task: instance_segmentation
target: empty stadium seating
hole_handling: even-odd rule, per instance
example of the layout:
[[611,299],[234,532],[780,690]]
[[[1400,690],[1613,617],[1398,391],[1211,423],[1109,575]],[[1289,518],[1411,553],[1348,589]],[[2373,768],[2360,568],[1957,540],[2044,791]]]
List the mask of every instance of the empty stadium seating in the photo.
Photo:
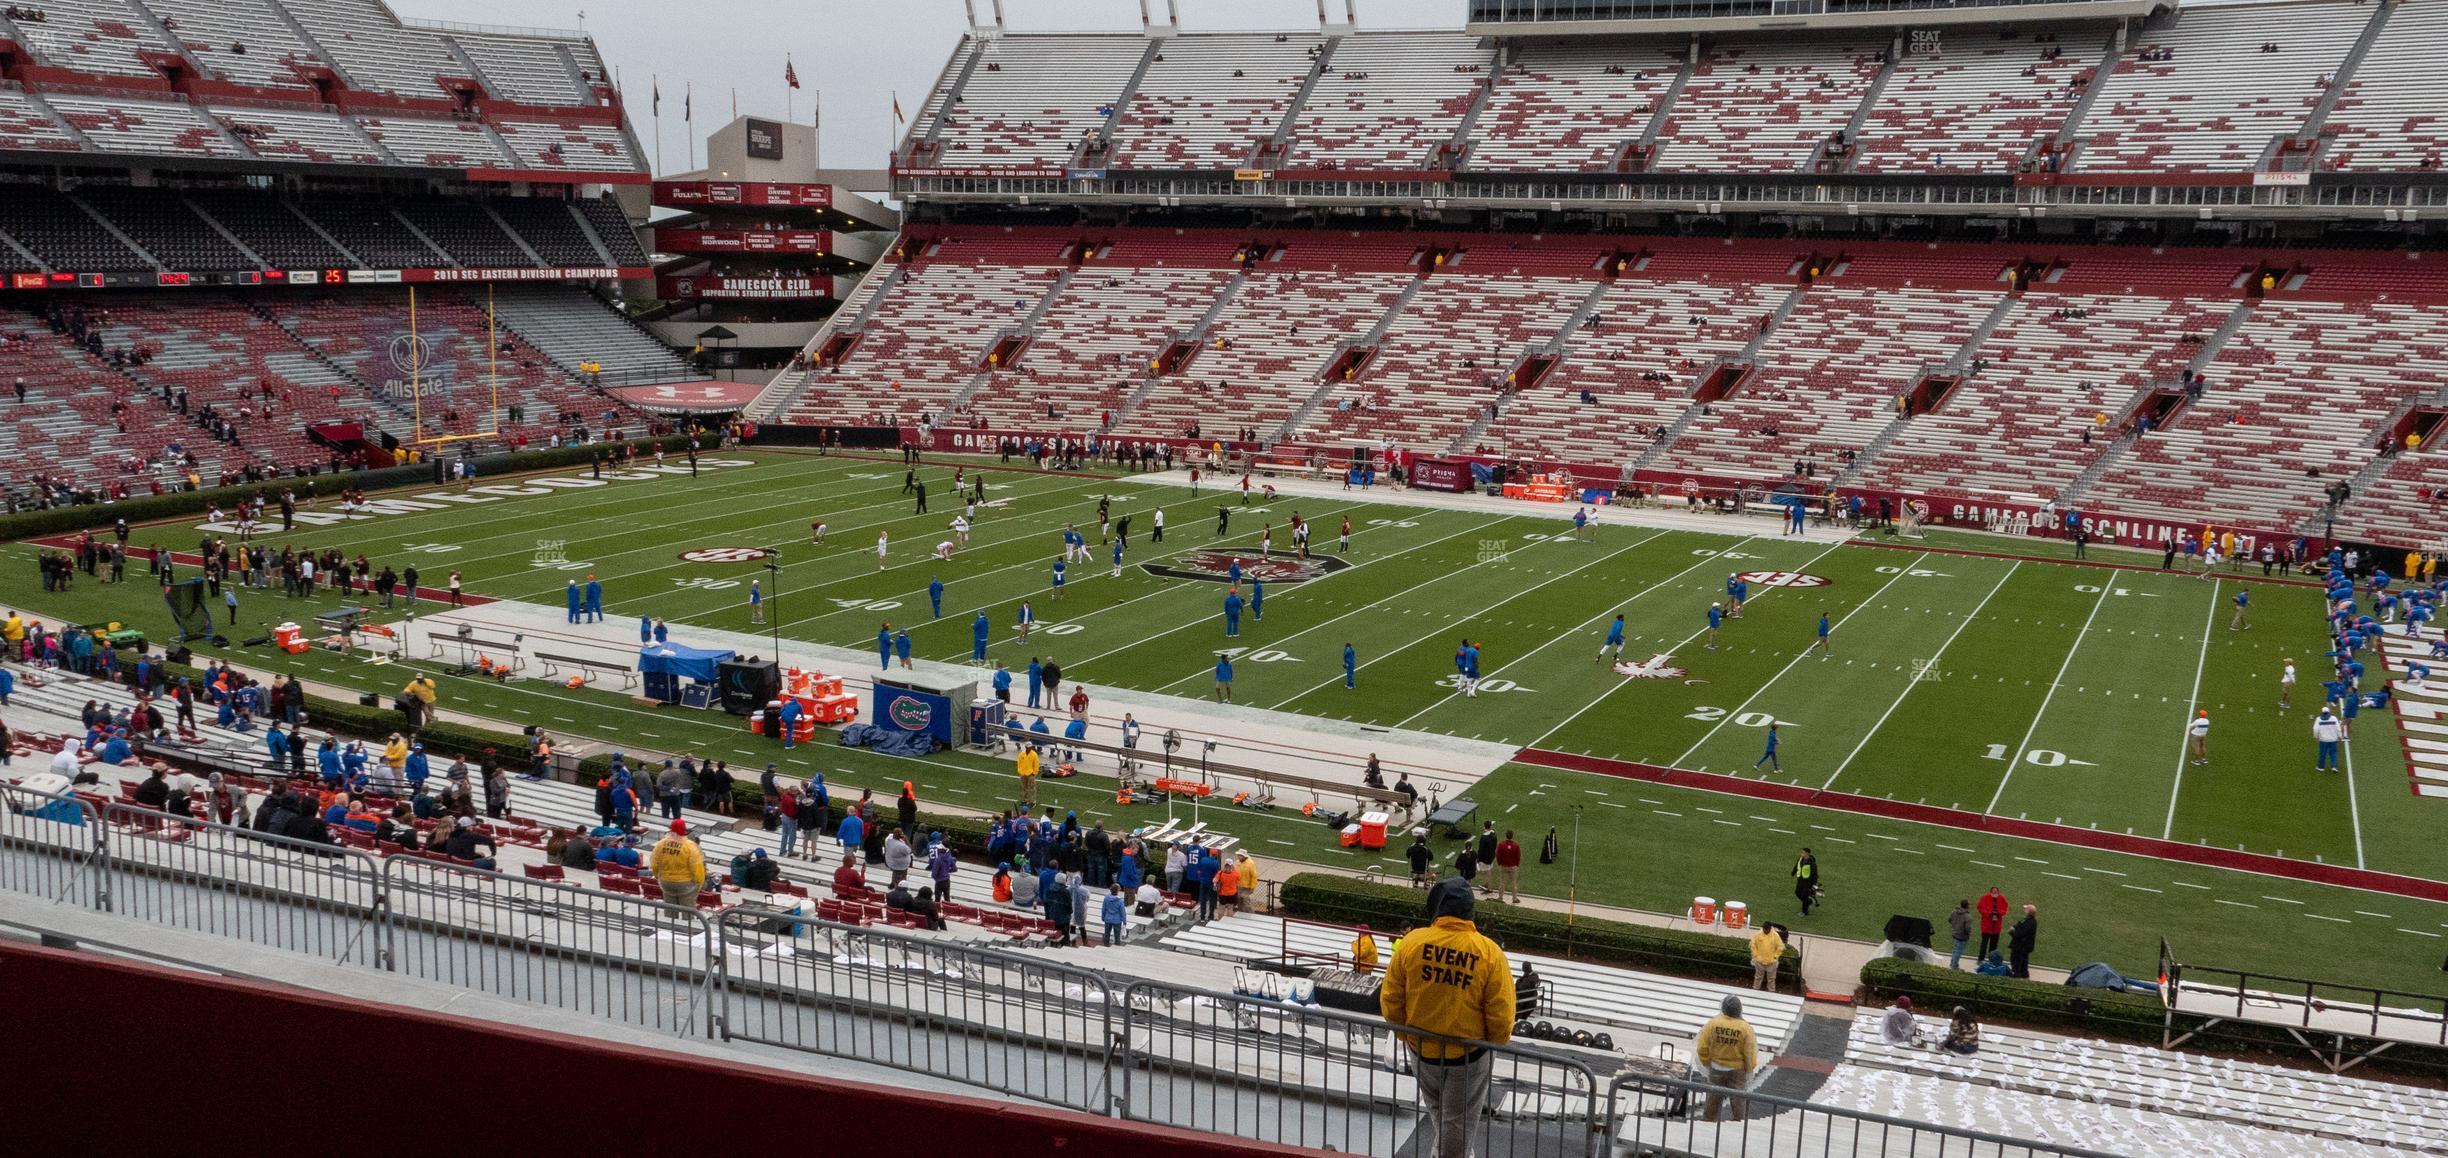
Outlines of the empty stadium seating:
[[1515,47],[1478,123],[1467,164],[1473,169],[1540,171],[1603,171],[1614,165],[1627,146],[1640,139],[1683,62],[1672,46],[1531,40]]
[[1787,173],[1807,171],[1825,141],[1848,124],[1880,68],[1884,40],[1846,41],[1830,37],[1806,43],[1763,43],[1714,48],[1696,66],[1659,136],[1652,168],[1662,172],[1746,172]]
[[[2011,1091],[2066,1101],[2083,1113],[2107,1106],[2140,1114],[2253,1127],[2299,1135],[2300,1153],[2324,1153],[2323,1138],[2429,1150],[2448,1145],[2448,1114],[2430,1099],[2403,1096],[2407,1091],[2344,1077],[2229,1058],[2212,1058],[2132,1044],[2059,1037],[2017,1029],[1985,1027],[1977,1055],[1965,1056],[1886,1044],[1877,1024],[1884,1011],[1861,1010],[1852,1022],[1847,1059],[1878,1069],[1972,1087],[1982,1094]],[[2112,1131],[2094,1130],[2087,1145],[2114,1145]],[[1924,1016],[1924,1035],[1943,1033],[1943,1021]],[[2179,1132],[2189,1125],[2166,1121],[2160,1128]]]
[[[1491,449],[1534,459],[1602,464],[1627,463],[1651,444],[1651,432],[1671,426],[1690,406],[1703,377],[1716,364],[1737,354],[1757,335],[1759,322],[1770,315],[1791,290],[1791,256],[1772,252],[1748,254],[1667,251],[1656,255],[1606,287],[1595,313],[1598,323],[1567,334],[1559,363],[1543,382],[1506,403],[1501,417],[1477,442]],[[1589,404],[1579,400],[1583,390],[1594,396]]]
[[1871,109],[1857,141],[1854,172],[2010,172],[2037,142],[2055,136],[2072,110],[2078,94],[2071,82],[2100,59],[2101,35],[2096,29],[2070,30],[1975,42],[1969,49],[1947,44],[1943,52],[1903,56]]
[[591,89],[579,80],[577,66],[561,54],[559,41],[517,36],[454,32],[450,38],[478,68],[494,95],[505,99],[538,106],[577,106],[594,103]]
[[[548,265],[584,267],[606,264],[606,255],[589,238],[587,231],[573,215],[569,204],[557,200],[526,198],[502,198],[484,203],[486,207],[509,223],[516,235]],[[643,265],[642,254],[638,260],[613,264]]]
[[469,268],[525,267],[536,264],[529,254],[477,201],[435,198],[401,200],[395,206],[399,214],[456,263]]
[[1069,162],[1085,140],[1106,130],[1110,111],[1146,53],[1147,41],[1135,36],[1091,35],[993,37],[972,43],[968,79],[955,91],[938,91],[914,128],[912,140],[933,142],[921,163],[954,166],[1062,166]]
[[2003,292],[1848,284],[1841,278],[1809,288],[1794,311],[1775,327],[1757,353],[1757,368],[1726,398],[1711,405],[1667,450],[1659,466],[1721,476],[1763,479],[1786,477],[1794,461],[1808,459],[1834,464],[1844,450],[1864,451],[1897,415],[1896,399],[1914,387],[1924,369],[1953,358]]
[[1480,92],[1493,82],[1494,56],[1475,37],[1441,32],[1393,32],[1342,40],[1302,109],[1292,132],[1286,165],[1299,168],[1350,168],[1414,170],[1438,167],[1440,147],[1453,138]]
[[188,198],[260,258],[280,269],[324,269],[351,265],[351,258],[310,227],[286,201],[249,192],[198,189]]
[[449,258],[408,230],[401,219],[381,202],[328,199],[298,204],[298,210],[366,266],[381,268],[448,267]]
[[16,22],[24,43],[50,65],[86,73],[149,78],[158,75],[139,55],[142,51],[175,56],[176,49],[157,32],[151,22],[130,7],[126,0],[62,0],[35,5],[45,16],[44,20]]
[[2322,160],[2322,168],[2358,172],[2436,168],[2448,162],[2448,111],[2439,99],[2438,48],[2448,41],[2448,7],[2416,3],[2395,5],[2381,34],[2355,70],[2351,82],[2339,96],[2323,130],[2332,137]]
[[0,147],[35,150],[73,150],[79,147],[76,141],[60,123],[41,109],[14,82],[0,82]]
[[440,35],[403,26],[381,0],[279,0],[280,6],[312,37],[353,87],[405,97],[440,100],[449,94],[436,78],[472,79],[470,70],[457,59]]
[[1324,41],[1315,35],[1277,37],[1254,34],[1195,34],[1168,39],[1146,73],[1116,125],[1113,165],[1149,168],[1242,168],[1250,165],[1260,146],[1274,135],[1312,66],[1312,55]]
[[[999,428],[1030,429],[1045,426],[1050,406],[1068,427],[1101,422],[1102,415],[1119,409],[1173,335],[1186,333],[1216,300],[1232,273],[1219,262],[1204,268],[1102,268],[1094,262],[1082,268],[1055,299],[1037,326],[1017,372],[997,375],[998,380],[1017,379],[982,392],[972,403],[972,412]],[[1119,264],[1131,260],[1128,246],[1106,258]]]
[[580,122],[542,122],[526,120],[502,120],[493,125],[522,168],[610,172],[636,171],[645,167],[619,126]]
[[70,198],[42,186],[8,186],[6,196],[0,196],[0,230],[54,271],[81,272],[142,271],[154,269],[155,264],[100,227],[90,214]]
[[[2072,166],[2078,172],[2249,170],[2274,139],[2293,136],[2323,92],[2324,79],[2336,71],[2372,16],[2363,5],[2283,4],[2189,9],[2174,26],[2144,32],[2108,75],[2093,83],[2105,85],[2080,127],[2081,142]],[[2172,53],[2172,59],[2145,60],[2139,54],[2156,50]],[[2270,42],[2280,50],[2261,51]]]
[[242,154],[237,144],[215,123],[189,104],[98,96],[72,96],[59,93],[46,98],[63,120],[79,131],[94,148],[103,152],[206,157],[234,157]]
[[2203,397],[2175,417],[2166,429],[2139,439],[2086,496],[2092,505],[2183,518],[2201,516],[2293,528],[2323,503],[2323,488],[2352,474],[2373,458],[2384,420],[2406,403],[2448,388],[2448,350],[2428,319],[2437,311],[2421,304],[2380,301],[2348,303],[2280,299],[2260,303],[2205,370],[2210,383]]
[[130,239],[170,268],[185,270],[236,270],[252,268],[257,264],[230,243],[174,193],[167,191],[96,186],[83,189],[76,195]]
[[626,267],[644,266],[648,264],[646,255],[637,238],[637,229],[617,203],[601,198],[579,200],[574,206],[616,265]]
[[219,124],[258,157],[325,164],[385,164],[385,154],[344,117],[329,112],[229,106],[214,111]]
[[493,132],[480,124],[469,122],[363,117],[358,122],[365,132],[401,163],[410,165],[494,167],[512,165],[515,159],[502,148]]
[[[381,426],[364,391],[329,365],[305,351],[271,321],[237,300],[217,297],[174,295],[112,298],[105,344],[145,349],[150,359],[128,375],[158,393],[163,386],[186,389],[191,411],[214,405],[241,425],[246,453],[282,468],[322,461],[328,453],[306,436],[308,424],[327,421],[360,421],[369,426]],[[125,449],[148,457],[162,449],[152,439],[137,438]],[[196,431],[184,432],[193,443]]]
[[189,58],[221,79],[241,84],[304,87],[295,66],[328,64],[291,27],[269,0],[141,0],[170,30]]
[[898,422],[914,422],[921,414],[943,415],[955,394],[981,371],[997,333],[1021,323],[1042,298],[1058,271],[1060,247],[1049,242],[1013,252],[982,241],[952,240],[910,262],[908,271],[885,298],[888,307],[866,326],[842,367],[809,378],[808,389],[785,410],[786,421],[837,422],[853,416],[881,415]]
[[1514,364],[1548,343],[1579,306],[1590,283],[1563,278],[1455,273],[1450,271],[1428,278],[1382,337],[1377,354],[1358,381],[1336,385],[1304,423],[1295,437],[1324,442],[1355,438],[1440,450],[1488,414]]
[[1963,497],[2056,498],[2113,440],[2116,432],[2097,426],[2095,415],[2119,416],[2143,387],[2173,384],[2198,347],[2181,339],[2215,332],[2235,303],[2227,300],[2031,292],[1975,354],[1987,367],[1964,378],[1938,411],[1911,418],[1860,480],[1864,485]]
[[1290,417],[1320,389],[1338,346],[1366,334],[1416,277],[1408,273],[1260,269],[1248,274],[1243,286],[1212,323],[1205,346],[1182,373],[1162,379],[1131,413],[1133,427],[1148,434],[1177,435],[1196,425],[1213,437],[1235,427],[1255,426],[1263,435]]

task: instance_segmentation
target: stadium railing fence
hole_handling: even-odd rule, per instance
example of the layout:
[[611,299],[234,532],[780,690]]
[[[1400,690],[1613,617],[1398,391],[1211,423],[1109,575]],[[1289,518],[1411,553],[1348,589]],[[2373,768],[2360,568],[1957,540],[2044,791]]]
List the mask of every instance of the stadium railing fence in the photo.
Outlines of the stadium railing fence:
[[1601,1056],[1398,1032],[1379,1020],[1315,1006],[1109,975],[1039,954],[814,919],[807,899],[781,894],[712,911],[443,862],[300,841],[88,796],[51,796],[0,784],[0,891],[564,1009],[670,1033],[865,1061],[1097,1115],[1356,1153],[1392,1153],[1422,1124],[1412,1040],[1486,1051],[1492,1076],[1477,1152],[1493,1156],[1592,1156],[1634,1151],[1761,1156],[1854,1153],[2091,1157],[2088,1153],[1749,1093],[1748,1116],[1720,1125],[1689,1118],[1711,1087],[1666,1076],[1600,1073]]

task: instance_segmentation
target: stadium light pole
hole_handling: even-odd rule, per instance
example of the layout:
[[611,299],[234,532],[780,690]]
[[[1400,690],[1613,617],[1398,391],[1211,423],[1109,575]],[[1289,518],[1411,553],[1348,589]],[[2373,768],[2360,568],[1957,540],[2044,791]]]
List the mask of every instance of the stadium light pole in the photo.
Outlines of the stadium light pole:
[[781,550],[777,547],[764,548],[765,560],[763,566],[769,573],[771,591],[767,599],[772,605],[768,609],[773,641],[774,659],[777,664],[781,662],[779,639],[779,606],[781,563]]

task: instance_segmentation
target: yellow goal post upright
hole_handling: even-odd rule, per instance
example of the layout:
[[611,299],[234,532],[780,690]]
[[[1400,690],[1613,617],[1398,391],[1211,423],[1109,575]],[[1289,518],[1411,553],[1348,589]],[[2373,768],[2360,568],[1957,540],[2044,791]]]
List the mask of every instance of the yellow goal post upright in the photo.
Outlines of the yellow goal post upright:
[[425,448],[446,444],[497,438],[499,434],[499,351],[498,326],[495,316],[493,287],[488,283],[486,304],[488,384],[487,428],[463,434],[428,434],[423,418],[425,392],[423,383],[424,347],[419,329],[417,287],[408,287],[408,352],[411,396],[414,409],[414,436],[411,442],[423,456],[429,453]]

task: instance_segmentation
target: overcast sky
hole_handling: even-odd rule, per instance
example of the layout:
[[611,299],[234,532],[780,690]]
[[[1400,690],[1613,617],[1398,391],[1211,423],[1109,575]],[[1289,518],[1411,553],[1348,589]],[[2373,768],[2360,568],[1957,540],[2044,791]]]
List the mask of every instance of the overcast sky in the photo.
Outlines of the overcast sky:
[[[699,5],[635,0],[390,0],[403,18],[573,30],[583,24],[615,71],[640,140],[652,154],[657,147],[649,84],[659,82],[663,97],[661,173],[689,168],[680,112],[683,91],[693,82],[699,137],[728,120],[734,86],[740,113],[780,118],[786,113],[786,96],[796,96],[795,118],[808,120],[821,94],[821,149],[827,166],[881,168],[895,136],[889,107],[897,89],[905,115],[914,115],[968,24],[962,0],[713,0]],[[1314,28],[1316,0],[1177,0],[1185,30]],[[1013,29],[1137,29],[1141,24],[1138,0],[1004,0],[1005,22]],[[1461,27],[1465,0],[1357,0],[1361,27]],[[786,52],[803,87],[789,95],[783,81]],[[991,0],[974,0],[981,20],[991,20]],[[1156,22],[1165,20],[1163,0],[1149,0]],[[1329,11],[1340,22],[1344,0],[1329,0]]]

